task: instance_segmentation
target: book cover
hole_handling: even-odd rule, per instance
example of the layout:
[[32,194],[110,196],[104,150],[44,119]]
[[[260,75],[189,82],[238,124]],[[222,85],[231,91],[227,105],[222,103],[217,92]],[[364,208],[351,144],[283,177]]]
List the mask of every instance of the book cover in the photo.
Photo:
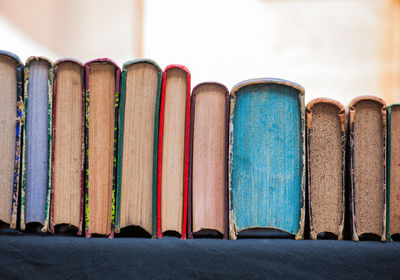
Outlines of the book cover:
[[120,233],[121,228],[132,226],[139,227],[156,239],[157,231],[156,207],[157,201],[157,163],[158,141],[159,115],[163,71],[154,61],[147,59],[138,59],[124,63],[122,70],[118,136],[118,162],[115,233]]
[[51,166],[50,231],[56,233],[56,226],[59,226],[57,232],[65,232],[77,230],[78,236],[82,233],[84,186],[84,155],[85,148],[84,144],[85,114],[85,84],[84,69],[82,63],[73,59],[60,59],[54,63],[54,82],[52,120],[52,157]]
[[189,165],[189,147],[190,125],[190,94],[191,90],[190,81],[190,73],[188,69],[181,65],[170,65],[165,68],[163,75],[160,110],[157,177],[157,237],[162,238],[165,231],[186,240],[187,232],[187,196]]
[[346,140],[345,117],[345,109],[343,105],[334,100],[326,98],[318,98],[309,102],[306,107],[307,163],[307,175],[308,209],[310,228],[310,239],[325,238],[336,238],[339,240],[343,239],[344,222],[345,214],[345,158]]
[[304,91],[303,87],[291,82],[279,79],[264,78],[244,81],[233,87],[230,94],[229,160],[229,201],[230,239],[236,239],[238,235],[247,236],[257,235],[266,236],[284,236],[302,239],[304,233],[305,211],[305,128]]
[[85,236],[90,238],[92,234],[106,235],[111,238],[114,237],[115,215],[115,199],[117,175],[118,131],[118,122],[120,79],[121,70],[113,61],[107,58],[99,58],[85,63],[85,85],[86,89],[85,96],[86,113],[85,120],[85,211]]
[[379,239],[386,242],[386,135],[387,131],[386,106],[385,102],[380,98],[373,96],[361,96],[352,100],[349,105],[349,137],[350,159],[350,193],[351,223],[352,239],[355,241],[370,239]]
[[20,181],[21,153],[22,129],[24,109],[23,106],[23,65],[18,56],[9,52],[0,50],[0,104],[1,108],[0,121],[3,124],[1,128],[0,139],[5,145],[1,147],[10,147],[0,151],[0,187],[3,195],[1,199],[6,199],[0,203],[1,212],[0,221],[6,223],[12,229],[16,229],[17,225],[17,219]]
[[400,147],[398,139],[400,138],[400,103],[387,105],[387,183],[387,212],[386,221],[387,241],[396,241],[400,240],[400,175],[400,160]]
[[[26,60],[24,71],[24,102],[25,114],[23,130],[24,137],[23,146],[22,178],[21,193],[21,229],[46,232],[49,226],[50,194],[50,184],[52,140],[52,107],[53,85],[53,63],[45,57],[31,57]],[[32,225],[32,228],[27,228],[28,223]]]
[[200,84],[193,88],[191,98],[190,137],[189,174],[188,201],[188,238],[192,238],[197,235],[211,237],[219,237],[228,238],[228,149],[229,115],[229,91],[224,85],[214,82],[206,82]]

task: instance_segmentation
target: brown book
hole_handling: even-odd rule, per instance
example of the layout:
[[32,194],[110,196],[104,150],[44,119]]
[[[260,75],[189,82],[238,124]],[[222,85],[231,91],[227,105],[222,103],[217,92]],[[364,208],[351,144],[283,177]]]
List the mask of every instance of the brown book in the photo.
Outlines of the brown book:
[[192,91],[191,102],[191,111],[190,164],[188,198],[188,234],[189,238],[200,236],[211,236],[228,238],[228,219],[227,186],[228,132],[229,110],[229,92],[225,86],[221,84],[212,82],[198,84]]
[[345,208],[345,146],[346,142],[345,135],[345,107],[337,101],[325,98],[317,98],[308,103],[306,107],[307,145],[308,204],[310,228],[310,238],[313,239],[328,237],[329,238],[333,236],[339,240],[343,239]]
[[159,115],[160,98],[162,78],[162,70],[155,62],[147,59],[140,59],[127,62],[123,65],[122,75],[119,116],[118,163],[117,201],[116,212],[116,233],[125,228],[122,234],[150,235],[156,238],[156,208],[157,186],[157,158]]
[[163,75],[163,84],[161,94],[158,155],[157,202],[157,237],[161,239],[164,234],[178,236],[185,240],[187,234],[187,195],[188,173],[189,143],[190,109],[190,94],[191,90],[190,81],[190,74],[188,69],[181,65],[170,65],[165,68]]
[[53,143],[51,185],[51,200],[50,229],[52,233],[58,232],[63,233],[69,231],[81,233],[82,229],[83,205],[84,137],[85,103],[84,92],[84,70],[83,66],[80,62],[69,59],[61,59],[55,63],[54,91],[53,96]]
[[400,240],[400,140],[400,103],[387,106],[388,122],[388,147],[387,145],[388,152],[388,156],[387,160],[388,164],[387,189],[388,194],[387,219],[387,240]]
[[11,53],[4,51],[0,51],[0,148],[0,231],[3,227],[16,229],[20,177],[21,139],[21,129],[23,117],[23,65],[17,56]]
[[351,207],[351,218],[352,238],[355,242],[361,239],[375,239],[386,240],[386,104],[382,99],[372,96],[362,96],[352,100],[349,106],[350,168],[351,191],[350,195]]
[[86,204],[85,209],[86,237],[90,237],[93,234],[106,235],[110,237],[114,237],[115,199],[116,173],[117,134],[118,106],[118,100],[120,76],[121,71],[119,67],[109,59],[98,59],[85,63],[86,85],[86,125],[87,129],[86,134],[86,149],[87,153],[86,157],[87,171],[85,200]]

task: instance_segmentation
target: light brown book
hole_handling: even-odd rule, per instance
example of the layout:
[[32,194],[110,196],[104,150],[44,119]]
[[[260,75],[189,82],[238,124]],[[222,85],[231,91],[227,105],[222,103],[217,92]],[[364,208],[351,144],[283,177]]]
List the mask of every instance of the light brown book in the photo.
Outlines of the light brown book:
[[350,196],[351,204],[351,217],[352,239],[355,241],[366,239],[375,239],[386,240],[386,121],[386,104],[382,99],[372,96],[362,96],[352,100],[349,106],[350,168],[351,192]]
[[120,76],[120,68],[109,59],[98,59],[85,63],[86,85],[86,125],[87,129],[86,136],[86,149],[87,153],[86,158],[87,170],[85,202],[86,201],[85,209],[86,237],[89,237],[93,234],[106,235],[110,237],[114,236],[115,201],[116,171],[117,142],[118,100]]
[[133,234],[146,236],[150,235],[156,238],[156,208],[157,186],[157,157],[160,97],[162,77],[162,70],[155,62],[147,59],[140,59],[127,62],[123,65],[120,101],[119,133],[118,146],[119,151],[118,160],[118,172],[116,218],[116,232],[125,235]]
[[0,51],[0,148],[0,229],[5,228],[16,229],[20,177],[21,149],[21,129],[23,117],[23,65],[17,56],[11,53],[4,51]]
[[161,95],[158,161],[157,206],[157,237],[160,238],[165,234],[178,236],[185,240],[187,233],[187,196],[188,174],[189,142],[190,108],[190,74],[188,69],[181,65],[168,65],[164,71],[163,78],[163,85]]
[[306,107],[307,142],[307,152],[308,200],[308,204],[310,228],[310,239],[335,237],[339,240],[343,239],[343,235],[345,211],[345,147],[346,142],[345,135],[345,107],[337,101],[325,98],[318,98],[309,102]]
[[84,95],[84,70],[83,66],[80,62],[69,59],[63,59],[55,62],[55,71],[53,101],[53,134],[52,173],[51,178],[52,182],[50,224],[50,229],[52,233],[58,232],[63,233],[70,231],[80,234],[82,230],[83,208],[84,156],[84,124],[85,117],[84,104],[85,100]]
[[213,82],[207,82],[198,85],[193,89],[191,99],[191,153],[189,161],[190,165],[188,200],[188,234],[189,238],[200,236],[223,237],[227,240],[228,236],[227,171],[228,147],[229,93],[225,86],[221,84]]

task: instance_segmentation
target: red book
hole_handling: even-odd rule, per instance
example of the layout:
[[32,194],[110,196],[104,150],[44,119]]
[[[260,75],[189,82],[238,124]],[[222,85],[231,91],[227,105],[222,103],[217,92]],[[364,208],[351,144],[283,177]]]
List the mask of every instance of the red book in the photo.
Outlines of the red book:
[[190,81],[190,73],[188,69],[181,65],[170,65],[165,68],[163,75],[160,112],[157,184],[157,237],[161,238],[165,235],[169,235],[178,236],[182,239],[186,239],[187,231],[187,197],[188,183],[189,161],[189,143],[190,121],[190,94],[191,90]]

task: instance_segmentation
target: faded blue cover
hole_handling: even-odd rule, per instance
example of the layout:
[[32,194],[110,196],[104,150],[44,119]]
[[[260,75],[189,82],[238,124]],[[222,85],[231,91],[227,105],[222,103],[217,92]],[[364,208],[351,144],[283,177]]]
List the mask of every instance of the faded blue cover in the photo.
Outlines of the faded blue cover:
[[263,79],[246,81],[234,87],[231,93],[230,145],[230,235],[234,240],[240,231],[248,229],[277,229],[295,235],[297,239],[301,239],[303,235],[304,217],[304,173],[304,91],[302,87],[286,81],[273,79]]
[[48,179],[48,171],[49,163],[48,114],[49,98],[48,94],[49,88],[48,79],[50,66],[48,62],[43,60],[33,60],[29,66],[28,99],[26,117],[26,197],[26,218],[25,223],[37,222],[45,225],[46,218]]

